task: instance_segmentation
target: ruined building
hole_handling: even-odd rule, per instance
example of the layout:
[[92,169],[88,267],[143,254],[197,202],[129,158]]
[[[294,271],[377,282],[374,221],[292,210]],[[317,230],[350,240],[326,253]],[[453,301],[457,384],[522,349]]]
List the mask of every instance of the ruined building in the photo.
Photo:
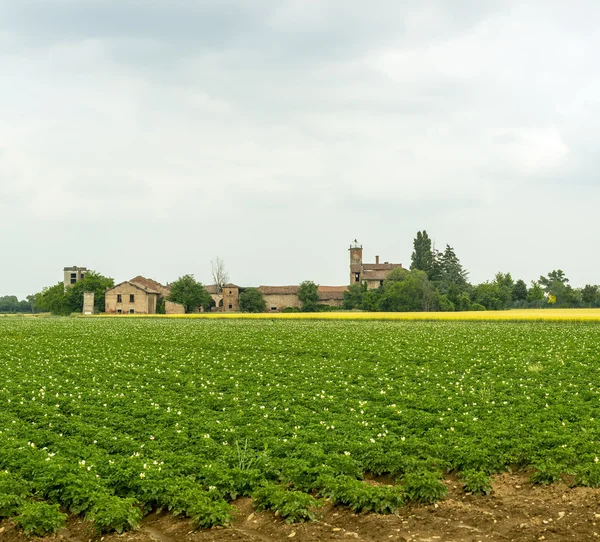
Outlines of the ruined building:
[[387,276],[393,269],[402,268],[402,264],[395,264],[387,262],[380,263],[379,255],[375,257],[375,263],[363,263],[363,247],[355,240],[349,247],[350,257],[350,285],[366,283],[368,289],[375,289],[382,286]]
[[85,276],[88,270],[84,267],[73,266],[69,267],[64,267],[64,285],[65,289],[69,286],[74,284],[82,280]]
[[[108,290],[105,295],[105,311],[109,314],[155,314],[159,301],[165,300],[165,314],[181,314],[185,312],[183,306],[166,300],[170,293],[169,284],[165,286],[153,280],[138,275],[129,281],[123,282]],[[375,263],[363,263],[363,247],[356,240],[350,246],[350,267],[349,284],[365,284],[370,289],[381,287],[392,269],[402,268],[402,264],[380,263],[379,256],[375,256]],[[298,296],[299,285],[283,286],[268,286],[262,285],[257,288],[262,294],[266,302],[267,312],[279,312],[287,308],[301,308],[301,303]],[[214,301],[213,311],[236,312],[240,310],[239,297],[245,288],[229,283],[220,291],[216,285],[204,286]],[[318,286],[319,303],[342,308],[344,295],[349,285],[342,286]],[[87,270],[83,268],[65,268],[65,280],[81,280]]]

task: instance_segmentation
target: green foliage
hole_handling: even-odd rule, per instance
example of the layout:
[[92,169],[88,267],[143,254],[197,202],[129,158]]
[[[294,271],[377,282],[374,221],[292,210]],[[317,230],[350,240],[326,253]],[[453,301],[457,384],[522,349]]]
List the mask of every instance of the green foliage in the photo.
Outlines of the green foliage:
[[453,303],[449,300],[447,295],[439,295],[438,298],[438,306],[440,311],[445,312],[450,312],[455,311],[455,307]]
[[200,282],[196,281],[193,275],[189,274],[180,277],[170,285],[170,294],[168,298],[169,301],[183,305],[186,313],[191,313],[202,307],[209,309],[212,299]]
[[344,290],[343,307],[346,310],[360,309],[362,305],[364,295],[367,291],[367,286],[366,282],[362,284],[351,284],[345,292]]
[[587,284],[581,291],[581,299],[585,306],[591,307],[595,307],[600,306],[600,296],[599,287],[595,285],[591,285]]
[[141,509],[135,505],[139,504],[135,498],[121,498],[110,495],[104,495],[96,500],[95,504],[86,515],[86,519],[93,521],[95,527],[99,533],[114,531],[121,533],[125,530],[137,527],[143,515]]
[[547,276],[540,276],[539,283],[549,299],[554,300],[554,304],[557,306],[577,306],[580,301],[580,294],[577,292],[568,284],[569,280],[561,269],[550,271]]
[[520,279],[515,282],[511,292],[511,296],[513,301],[526,301],[527,299],[528,290],[525,281]]
[[45,288],[39,293],[31,297],[36,311],[43,312],[50,312],[54,315],[60,315],[64,316],[76,312],[81,313],[83,309],[83,304],[84,292],[94,292],[94,303],[96,312],[104,312],[104,295],[106,290],[114,286],[114,280],[104,276],[94,271],[88,271],[84,278],[72,285],[70,285],[65,289],[63,281],[49,288]]
[[17,476],[6,471],[0,471],[0,519],[4,517],[11,517],[17,514],[21,507],[25,504],[28,497],[30,497],[29,485]]
[[488,310],[502,310],[507,308],[508,300],[506,296],[506,292],[496,283],[485,282],[476,286],[474,290],[474,302],[484,307]]
[[83,308],[84,292],[94,292],[94,304],[95,312],[104,312],[105,308],[105,292],[114,286],[114,279],[102,275],[94,271],[88,271],[83,279],[67,287],[65,294],[68,300],[71,312],[82,312]]
[[467,470],[460,473],[460,477],[463,482],[463,489],[468,492],[470,492],[475,495],[488,495],[492,492],[491,481],[489,475],[483,471],[473,470]]
[[600,464],[597,460],[593,463],[580,465],[576,469],[576,474],[573,485],[578,486],[597,488],[600,487]]
[[538,282],[532,281],[531,286],[527,294],[527,301],[533,306],[537,307],[542,306],[545,300],[544,291],[541,286]]
[[387,311],[427,311],[437,309],[438,294],[424,271],[416,270],[395,269],[389,275],[384,284],[383,292],[381,293],[378,305],[380,310]]
[[157,302],[156,310],[156,314],[166,314],[166,301],[164,297],[163,296],[159,296]]
[[421,503],[433,503],[444,498],[447,493],[447,488],[440,478],[439,474],[429,471],[407,472],[402,479],[404,491],[409,499]]
[[[535,469],[534,481],[547,484],[573,472],[575,485],[600,485],[596,432],[600,411],[596,346],[600,341],[600,327],[590,323],[392,322],[383,321],[223,320],[0,318],[0,515],[13,518],[36,499],[91,518],[99,530],[129,529],[148,511],[160,507],[192,518],[200,526],[226,525],[231,519],[231,499],[257,494],[257,501],[294,521],[310,519],[317,495],[358,511],[393,512],[407,502],[432,502],[446,494],[439,473],[455,472],[469,491],[487,492],[487,475],[512,468]],[[366,479],[368,474],[397,477],[401,485],[387,485]]]
[[432,242],[425,230],[423,232],[419,231],[413,242],[414,251],[411,256],[411,270],[420,270],[426,273],[429,279],[431,278],[433,267],[433,260],[434,260],[432,248]]
[[302,312],[315,312],[319,298],[318,287],[314,282],[310,281],[305,281],[300,284],[298,292],[298,297],[302,305]]
[[474,311],[484,311],[488,309],[485,306],[475,302],[471,304],[469,310]]
[[555,462],[552,458],[547,458],[538,462],[533,466],[537,469],[530,477],[531,482],[535,484],[542,484],[546,485],[561,481],[563,471],[563,467]]
[[467,286],[467,282],[468,272],[464,269],[452,247],[447,244],[444,252],[435,252],[431,275],[431,279],[435,281],[438,286],[439,291],[443,294],[447,293],[452,285],[456,286],[459,291],[463,291]]
[[379,485],[372,485],[348,476],[337,477],[326,475],[319,477],[316,484],[321,495],[329,499],[335,504],[343,504],[355,511],[372,512],[383,514],[395,513],[405,502],[406,498],[403,488],[399,486]]
[[19,301],[16,296],[4,296],[0,298],[0,313],[22,313],[33,312],[32,298],[30,299]]
[[278,485],[272,484],[268,484],[254,492],[252,496],[255,507],[259,510],[271,509],[284,519],[289,523],[296,523],[308,521],[315,519],[315,510],[323,504],[304,492],[287,490]]
[[39,310],[43,312],[50,312],[54,315],[63,316],[71,314],[72,309],[69,297],[65,293],[64,282],[60,282],[51,287],[45,288],[42,291],[36,298],[36,305]]
[[262,293],[257,288],[248,288],[243,290],[240,294],[239,303],[240,301],[240,308],[242,312],[255,313],[265,312],[266,308],[266,302]]
[[31,502],[22,506],[20,513],[15,519],[16,524],[23,528],[26,534],[30,535],[43,536],[49,533],[55,533],[66,524],[66,514],[60,512],[58,504],[49,504],[41,502]]

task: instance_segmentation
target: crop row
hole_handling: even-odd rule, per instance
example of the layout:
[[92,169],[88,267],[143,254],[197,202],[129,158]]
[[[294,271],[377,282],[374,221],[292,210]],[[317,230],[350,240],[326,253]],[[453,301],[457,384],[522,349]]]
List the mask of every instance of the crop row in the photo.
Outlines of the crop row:
[[[443,473],[457,472],[471,492],[488,493],[490,474],[514,468],[532,468],[534,482],[551,483],[567,475],[574,484],[600,486],[600,406],[596,375],[600,325],[579,323],[514,323],[190,320],[138,319],[4,319],[0,320],[0,469],[0,517],[14,517],[29,533],[56,529],[65,521],[64,511],[85,516],[101,531],[130,529],[155,506],[194,518],[200,527],[228,523],[232,516],[231,502],[239,495],[252,496],[257,507],[276,510],[290,521],[310,520],[323,499],[358,510],[388,513],[409,501],[431,502],[444,496]],[[365,474],[396,477],[398,484],[389,486],[364,482]]]

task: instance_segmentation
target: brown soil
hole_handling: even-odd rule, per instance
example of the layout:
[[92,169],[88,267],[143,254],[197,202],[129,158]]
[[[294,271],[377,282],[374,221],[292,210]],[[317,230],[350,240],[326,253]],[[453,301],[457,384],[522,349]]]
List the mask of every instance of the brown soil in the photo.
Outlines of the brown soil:
[[564,484],[545,486],[532,485],[525,474],[504,474],[494,478],[492,495],[486,496],[474,496],[464,493],[456,479],[447,478],[448,498],[434,505],[405,507],[396,515],[386,516],[355,514],[345,508],[328,505],[320,509],[318,521],[290,526],[270,512],[254,512],[250,499],[244,498],[235,501],[239,512],[232,527],[195,530],[189,520],[175,518],[165,513],[152,513],[145,518],[138,531],[100,536],[93,535],[88,524],[77,518],[71,518],[66,528],[53,537],[29,539],[9,521],[0,522],[0,542],[47,542],[61,540],[69,542],[205,542],[270,542],[292,539],[296,542],[345,540],[437,542],[464,541],[554,541],[573,540],[577,541],[600,540],[600,489],[571,488]]

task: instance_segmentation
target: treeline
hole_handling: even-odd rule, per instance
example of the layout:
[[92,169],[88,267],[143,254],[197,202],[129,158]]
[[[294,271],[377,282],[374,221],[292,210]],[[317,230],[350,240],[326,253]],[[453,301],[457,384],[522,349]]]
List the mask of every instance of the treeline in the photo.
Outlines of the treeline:
[[0,298],[0,313],[29,313],[34,312],[32,298],[32,296],[28,296],[27,300],[20,300],[15,296],[4,296]]
[[464,269],[453,248],[447,244],[444,251],[435,250],[426,231],[419,231],[414,239],[410,270],[402,269],[392,270],[380,288],[368,290],[366,284],[353,284],[344,295],[344,308],[348,310],[357,309],[368,311],[441,311],[498,310],[513,308],[574,307],[600,307],[600,288],[596,285],[587,285],[582,288],[572,288],[563,270],[554,270],[527,285],[523,279],[514,280],[510,273],[497,272],[493,280],[476,285],[468,283],[468,271]]
[[44,289],[40,292],[30,296],[33,309],[34,312],[49,312],[55,315],[68,315],[75,312],[80,313],[83,309],[83,304],[84,292],[94,292],[94,303],[96,312],[104,312],[105,308],[105,302],[104,295],[106,290],[114,286],[114,279],[102,275],[93,271],[88,271],[83,279],[65,288],[63,281]]

